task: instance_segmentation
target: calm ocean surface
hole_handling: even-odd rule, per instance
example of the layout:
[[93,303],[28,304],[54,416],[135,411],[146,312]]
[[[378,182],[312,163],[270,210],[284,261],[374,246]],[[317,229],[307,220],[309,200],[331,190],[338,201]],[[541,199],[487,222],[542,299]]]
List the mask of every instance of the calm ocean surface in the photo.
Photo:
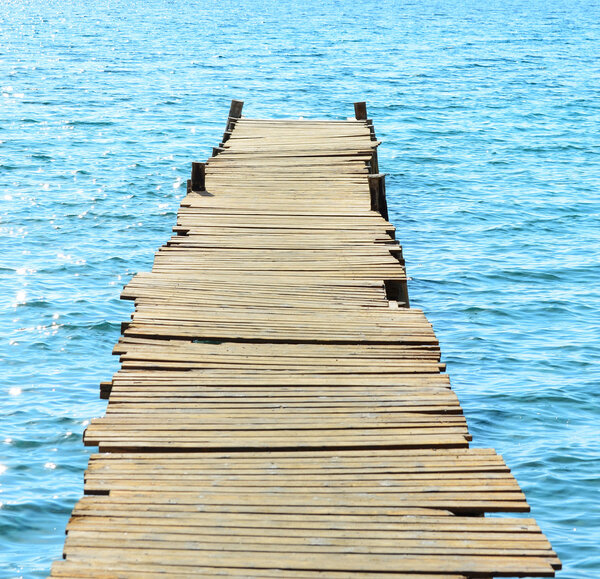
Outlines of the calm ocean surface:
[[452,380],[467,415],[475,446],[496,448],[504,456],[527,495],[533,513],[563,561],[562,579],[600,578],[599,306],[600,199],[600,8],[597,2],[529,1],[488,2],[254,1],[3,0],[0,6],[0,352],[2,380],[0,387],[0,578],[45,577],[53,559],[60,557],[68,515],[80,495],[88,453],[80,439],[88,419],[102,414],[106,403],[98,399],[98,385],[118,368],[110,352],[132,307],[119,299],[119,291],[135,272],[150,269],[154,252],[169,236],[192,160],[204,160],[221,138],[231,97],[244,100],[247,116],[307,116],[340,119],[353,115],[353,101],[366,100],[382,145],[379,165],[387,174],[388,204],[406,254],[412,305],[424,308],[439,336]]

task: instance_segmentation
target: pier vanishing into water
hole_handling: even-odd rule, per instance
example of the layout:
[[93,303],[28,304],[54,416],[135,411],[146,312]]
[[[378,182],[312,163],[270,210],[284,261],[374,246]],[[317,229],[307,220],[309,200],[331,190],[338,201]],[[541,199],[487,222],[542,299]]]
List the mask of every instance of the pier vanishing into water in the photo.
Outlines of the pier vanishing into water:
[[342,121],[248,119],[241,116],[242,102],[233,101],[223,141],[206,163],[194,163],[187,194],[181,204],[173,237],[157,251],[151,272],[137,274],[123,291],[122,298],[135,300],[135,310],[114,350],[122,364],[112,381],[101,384],[101,396],[109,399],[105,417],[93,420],[84,434],[85,444],[99,447],[85,474],[85,495],[76,505],[68,525],[63,560],[53,563],[52,578],[287,577],[296,579],[369,577],[435,579],[505,576],[552,576],[561,563],[533,519],[525,518],[488,518],[484,513],[529,511],[525,497],[501,457],[491,449],[470,448],[467,424],[440,360],[438,341],[422,311],[409,307],[402,252],[387,214],[384,177],[378,171],[376,136],[364,103],[355,103],[355,119]]

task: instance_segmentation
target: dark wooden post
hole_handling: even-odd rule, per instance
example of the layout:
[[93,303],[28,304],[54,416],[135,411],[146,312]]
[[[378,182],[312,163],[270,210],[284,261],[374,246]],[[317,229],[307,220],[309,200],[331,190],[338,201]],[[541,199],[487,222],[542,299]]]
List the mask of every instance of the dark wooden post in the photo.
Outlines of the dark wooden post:
[[409,308],[410,306],[407,283],[407,280],[394,279],[396,280],[384,280],[384,285],[387,299],[391,301],[397,301],[404,307]]
[[375,174],[379,173],[378,161],[377,148],[373,148],[372,156],[370,162],[370,173]]
[[223,145],[229,139],[236,123],[237,119],[241,118],[242,114],[243,105],[243,101],[237,100],[232,100],[228,117],[226,128],[223,136],[222,143]]
[[410,307],[410,303],[409,298],[407,282],[404,281],[399,284],[398,292],[399,296],[398,297],[398,301],[402,303],[403,302],[405,307],[408,308]]
[[379,211],[378,205],[379,197],[379,174],[369,174],[368,179],[371,202],[371,210],[375,211]]
[[354,104],[355,116],[356,120],[367,120],[367,113],[366,102],[355,102]]
[[389,221],[389,217],[388,213],[386,193],[385,180],[385,174],[380,174],[381,176],[379,191],[380,198],[379,199],[379,210],[383,218],[387,221]]
[[388,220],[388,214],[385,190],[385,175],[377,173],[369,175],[369,186],[371,198],[371,209],[379,212],[385,220]]
[[191,185],[192,191],[205,191],[205,163],[193,162],[192,164],[191,181]]
[[371,119],[367,119],[366,122],[368,127],[369,127],[371,135],[371,139],[372,141],[376,141],[377,139],[374,128],[373,122]]
[[354,102],[355,116],[356,120],[360,120],[365,121],[370,130],[371,134],[371,140],[375,141],[376,139],[375,133],[373,125],[373,121],[367,117],[367,111],[366,102]]
[[241,117],[244,102],[239,100],[238,100],[233,99],[231,103],[229,114],[229,118],[232,119],[237,119]]

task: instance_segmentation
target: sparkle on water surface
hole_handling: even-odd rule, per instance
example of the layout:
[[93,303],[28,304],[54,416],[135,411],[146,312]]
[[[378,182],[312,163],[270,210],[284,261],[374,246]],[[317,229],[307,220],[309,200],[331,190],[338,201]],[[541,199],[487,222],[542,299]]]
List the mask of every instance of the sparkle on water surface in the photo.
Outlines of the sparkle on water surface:
[[6,0],[0,4],[0,251],[3,395],[0,440],[0,577],[45,577],[52,559],[60,557],[67,518],[81,491],[88,454],[80,435],[91,417],[102,415],[106,403],[98,399],[98,385],[118,368],[110,353],[131,305],[118,300],[120,289],[136,271],[149,270],[154,251],[169,236],[192,160],[204,160],[219,141],[231,98],[243,99],[249,116],[347,118],[355,100],[366,100],[382,145],[379,165],[386,172],[390,214],[405,250],[413,305],[424,308],[436,330],[454,387],[462,402],[476,446],[494,447],[503,455],[525,491],[537,519],[564,563],[561,579],[588,579],[600,575],[599,438],[599,231],[600,147],[597,137],[600,115],[600,6],[592,1],[423,2],[259,1],[103,0],[77,1]]

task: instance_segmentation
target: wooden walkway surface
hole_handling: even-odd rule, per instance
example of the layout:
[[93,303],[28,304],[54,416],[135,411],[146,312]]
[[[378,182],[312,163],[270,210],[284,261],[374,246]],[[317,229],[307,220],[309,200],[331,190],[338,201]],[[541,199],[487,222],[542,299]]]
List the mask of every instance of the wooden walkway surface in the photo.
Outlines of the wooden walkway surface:
[[174,236],[157,252],[151,273],[137,274],[124,290],[122,298],[135,300],[135,311],[115,349],[122,366],[111,382],[101,384],[101,396],[109,399],[105,417],[92,421],[84,435],[85,444],[99,447],[85,475],[85,495],[74,508],[62,560],[52,565],[52,578],[232,577],[349,578],[372,576],[429,579],[504,576],[553,576],[560,562],[532,518],[483,518],[483,513],[528,511],[527,501],[500,456],[491,449],[469,448],[470,435],[457,399],[450,386],[431,325],[420,310],[409,308],[401,249],[386,214],[384,179],[378,173],[375,136],[362,102],[356,105],[356,121],[261,120],[241,118],[241,103],[234,100],[223,142],[206,164],[194,164],[191,185],[181,205]]

